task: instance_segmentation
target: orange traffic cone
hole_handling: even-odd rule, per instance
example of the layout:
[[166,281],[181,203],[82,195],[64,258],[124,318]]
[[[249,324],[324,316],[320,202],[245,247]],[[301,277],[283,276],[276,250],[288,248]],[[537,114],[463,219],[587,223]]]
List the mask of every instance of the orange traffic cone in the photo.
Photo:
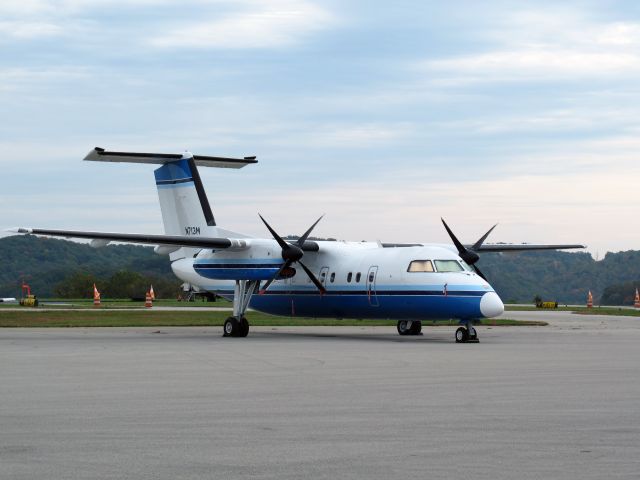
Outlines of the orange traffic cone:
[[636,289],[635,296],[634,307],[640,309],[640,295],[637,287]]
[[152,284],[150,287],[149,293],[151,297],[152,301],[155,301],[155,295]]
[[93,303],[94,307],[100,307],[101,303],[100,292],[98,291],[96,286],[94,282],[93,288],[94,287]]
[[591,291],[589,291],[588,294],[587,302],[587,306],[588,308],[592,308],[593,306],[593,297]]
[[146,293],[145,302],[145,307],[150,308],[152,307],[152,297],[150,292],[149,291]]

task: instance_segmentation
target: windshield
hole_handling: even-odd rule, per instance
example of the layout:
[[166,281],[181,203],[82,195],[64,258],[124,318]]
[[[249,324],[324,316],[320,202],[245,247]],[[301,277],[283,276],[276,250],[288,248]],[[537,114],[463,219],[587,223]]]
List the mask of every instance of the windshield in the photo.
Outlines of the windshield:
[[472,272],[474,271],[472,267],[468,264],[466,262],[462,261],[461,264],[464,269],[470,272]]
[[438,272],[458,272],[463,271],[463,267],[455,260],[435,260],[436,268]]
[[410,264],[407,270],[409,272],[434,272],[431,260],[413,260]]

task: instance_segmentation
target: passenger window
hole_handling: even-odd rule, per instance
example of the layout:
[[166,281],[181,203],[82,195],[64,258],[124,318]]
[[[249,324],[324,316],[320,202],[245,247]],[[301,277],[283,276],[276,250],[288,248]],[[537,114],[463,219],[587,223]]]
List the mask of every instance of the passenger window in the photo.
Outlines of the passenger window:
[[411,261],[408,267],[407,272],[434,272],[433,264],[432,264],[431,260],[415,260]]
[[375,275],[374,274],[372,271],[369,275],[369,281],[371,284],[374,280]]
[[463,267],[455,260],[435,260],[435,264],[438,272],[456,272],[463,271]]
[[352,272],[349,272],[347,276],[347,282],[350,283],[352,279]]
[[356,275],[356,283],[359,283],[361,278],[361,274],[359,271]]
[[330,282],[333,283],[335,279],[335,272],[332,272],[330,276]]

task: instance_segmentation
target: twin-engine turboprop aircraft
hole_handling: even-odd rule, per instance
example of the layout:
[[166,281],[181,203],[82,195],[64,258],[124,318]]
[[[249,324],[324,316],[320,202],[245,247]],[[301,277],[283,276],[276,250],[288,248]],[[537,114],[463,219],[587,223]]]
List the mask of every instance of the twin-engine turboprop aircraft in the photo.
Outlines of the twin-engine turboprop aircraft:
[[233,315],[224,323],[224,336],[245,337],[249,331],[249,324],[245,316],[248,307],[270,314],[293,316],[341,318],[395,319],[399,335],[418,335],[421,331],[421,321],[435,319],[458,319],[462,326],[455,333],[456,342],[477,341],[477,333],[473,325],[479,319],[498,316],[504,311],[503,303],[476,265],[481,252],[585,248],[581,245],[485,245],[484,241],[495,226],[471,247],[461,244],[443,220],[444,225],[454,245],[423,244],[389,244],[374,242],[314,241],[308,239],[319,219],[295,241],[285,240],[260,216],[273,238],[252,238],[217,226],[196,166],[240,168],[257,162],[254,156],[240,159],[181,154],[109,152],[96,147],[84,159],[91,161],[122,162],[160,164],[155,173],[165,235],[156,235],[22,228],[11,230],[17,233],[90,239],[93,246],[103,246],[113,241],[156,245],[155,251],[160,254],[169,254],[173,271],[182,280],[200,288],[233,300]]

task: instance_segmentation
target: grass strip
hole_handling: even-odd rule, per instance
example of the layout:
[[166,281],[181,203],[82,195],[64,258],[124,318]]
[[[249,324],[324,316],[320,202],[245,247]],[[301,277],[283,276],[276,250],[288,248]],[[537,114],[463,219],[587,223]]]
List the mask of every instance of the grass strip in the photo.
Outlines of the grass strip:
[[[192,311],[159,311],[147,310],[122,312],[115,309],[97,312],[89,310],[59,311],[0,311],[0,327],[130,327],[175,326],[222,326],[230,312],[208,311],[204,312]],[[256,326],[395,326],[397,322],[393,320],[345,319],[324,319],[281,317],[268,315],[251,311],[248,318],[251,325]],[[542,326],[548,323],[539,321],[520,321],[508,319],[489,319],[482,323],[488,326]],[[440,320],[432,322],[423,321],[423,326],[458,325],[457,320]]]
[[577,314],[590,315],[603,315],[626,316],[630,316],[635,317],[640,316],[640,310],[635,309],[603,306],[599,306],[590,308],[584,307],[559,307],[556,309],[543,309],[532,306],[506,306],[505,311],[530,311],[545,312],[564,311],[573,312]]

